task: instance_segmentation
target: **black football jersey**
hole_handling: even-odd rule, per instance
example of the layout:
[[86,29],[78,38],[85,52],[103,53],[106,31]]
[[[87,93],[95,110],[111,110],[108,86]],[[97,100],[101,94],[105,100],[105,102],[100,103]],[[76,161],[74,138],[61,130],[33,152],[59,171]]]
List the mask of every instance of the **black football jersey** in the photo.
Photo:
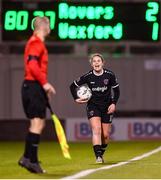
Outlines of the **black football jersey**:
[[115,74],[111,71],[107,69],[103,69],[103,73],[100,75],[96,75],[93,70],[90,71],[79,78],[75,81],[74,82],[75,86],[79,87],[80,86],[84,84],[87,84],[91,90],[92,92],[92,96],[88,103],[93,103],[97,105],[106,106],[110,105],[112,101],[112,89],[113,89],[119,86],[119,85],[116,78]]

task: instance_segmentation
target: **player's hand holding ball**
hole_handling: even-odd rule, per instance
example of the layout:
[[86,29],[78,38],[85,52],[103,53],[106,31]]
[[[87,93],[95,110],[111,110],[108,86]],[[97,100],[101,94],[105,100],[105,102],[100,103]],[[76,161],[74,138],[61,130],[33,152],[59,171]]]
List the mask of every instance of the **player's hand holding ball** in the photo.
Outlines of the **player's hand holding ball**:
[[75,100],[76,102],[80,104],[87,103],[88,101],[88,99],[83,99],[79,98]]

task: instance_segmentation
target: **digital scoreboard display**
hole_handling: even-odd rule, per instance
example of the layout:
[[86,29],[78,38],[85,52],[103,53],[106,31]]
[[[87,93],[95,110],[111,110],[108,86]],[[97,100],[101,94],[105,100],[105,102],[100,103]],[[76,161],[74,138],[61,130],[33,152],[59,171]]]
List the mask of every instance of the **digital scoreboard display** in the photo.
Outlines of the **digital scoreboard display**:
[[114,42],[117,41],[136,41],[155,42],[159,42],[161,37],[160,28],[160,17],[161,19],[160,7],[161,3],[158,1],[134,2],[119,2],[105,1],[101,2],[97,1],[92,2],[90,1],[86,1],[82,2],[81,0],[75,1],[40,1],[40,2],[35,0],[29,1],[7,0],[3,0],[2,3],[2,41],[23,41],[27,39],[32,33],[32,21],[34,17],[39,16],[47,16],[50,20],[51,33],[48,39],[50,41],[63,41],[67,40],[72,41],[80,41],[85,40]]

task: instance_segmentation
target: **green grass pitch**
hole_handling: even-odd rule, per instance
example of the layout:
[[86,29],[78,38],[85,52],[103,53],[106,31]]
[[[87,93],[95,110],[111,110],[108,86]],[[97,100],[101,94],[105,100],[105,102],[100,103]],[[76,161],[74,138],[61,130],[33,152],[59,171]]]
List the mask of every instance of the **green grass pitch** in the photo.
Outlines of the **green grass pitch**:
[[[95,164],[95,159],[93,154],[92,147],[91,143],[70,143],[70,152],[73,159],[70,160],[63,158],[60,148],[59,144],[56,142],[41,142],[39,150],[39,154],[42,167],[47,170],[47,173],[39,175],[37,174],[33,174],[22,168],[18,166],[17,162],[23,152],[24,142],[0,142],[0,178],[7,179],[5,178],[24,179],[57,179],[72,175],[79,172],[83,170],[89,169],[100,168],[100,167],[114,164],[124,161],[126,161],[134,157],[141,155],[154,149],[161,145],[161,141],[133,141],[131,142],[111,142],[107,151],[104,157],[105,163],[102,165]],[[112,168],[113,169],[98,171],[82,178],[95,179],[126,179],[140,179],[147,178],[151,179],[160,178],[161,180],[161,151],[146,158],[121,166]]]

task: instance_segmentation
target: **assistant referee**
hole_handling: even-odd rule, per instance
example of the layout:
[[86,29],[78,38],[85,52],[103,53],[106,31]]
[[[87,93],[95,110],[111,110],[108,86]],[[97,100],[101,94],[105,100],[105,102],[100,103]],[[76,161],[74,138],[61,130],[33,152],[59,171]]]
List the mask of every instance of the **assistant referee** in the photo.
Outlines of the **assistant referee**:
[[30,119],[30,125],[28,133],[26,137],[25,149],[23,155],[18,162],[19,165],[34,173],[42,173],[46,172],[42,168],[39,163],[38,154],[38,148],[40,139],[40,135],[45,125],[46,109],[49,96],[56,93],[54,87],[48,82],[47,77],[48,53],[48,52],[44,43],[45,39],[50,33],[50,25],[48,17],[36,17],[33,21],[33,26],[34,30],[33,34],[28,41],[25,48],[24,61],[25,72],[24,81],[22,85],[22,100],[24,111],[28,119]]

